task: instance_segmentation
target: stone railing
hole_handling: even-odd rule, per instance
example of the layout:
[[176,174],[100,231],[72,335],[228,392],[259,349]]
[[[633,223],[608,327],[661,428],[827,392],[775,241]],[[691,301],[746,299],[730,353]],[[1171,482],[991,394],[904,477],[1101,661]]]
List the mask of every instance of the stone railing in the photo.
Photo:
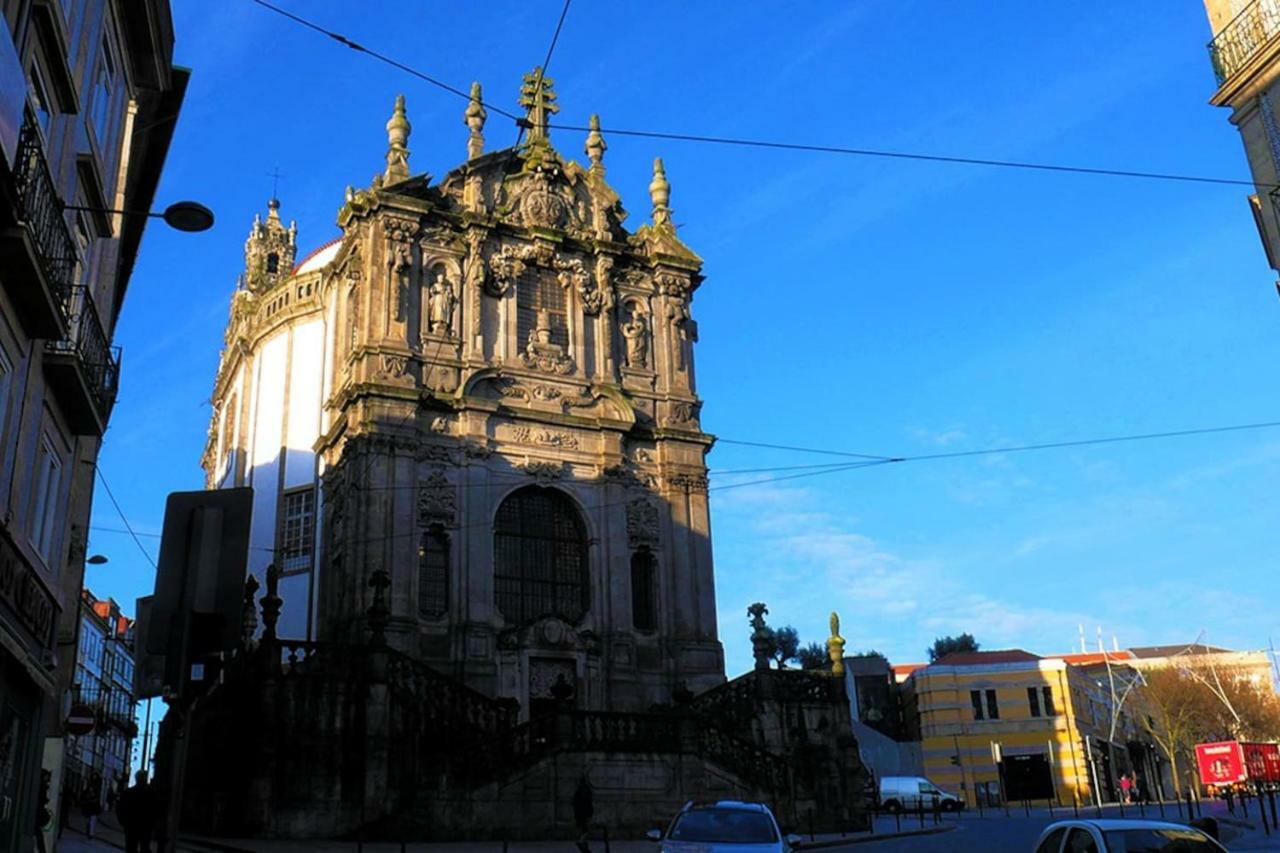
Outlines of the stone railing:
[[1219,31],[1208,45],[1208,49],[1215,76],[1220,87],[1229,78],[1247,64],[1268,41],[1280,31],[1280,0],[1254,0]]
[[58,193],[44,154],[40,131],[29,116],[22,125],[14,171],[14,179],[20,217],[29,232],[39,254],[42,268],[66,319],[79,256],[63,215],[64,204]]
[[388,649],[386,676],[391,689],[413,702],[414,709],[431,725],[438,730],[463,732],[490,735],[510,730],[516,722],[516,707],[511,703],[492,698],[465,685],[400,652]]

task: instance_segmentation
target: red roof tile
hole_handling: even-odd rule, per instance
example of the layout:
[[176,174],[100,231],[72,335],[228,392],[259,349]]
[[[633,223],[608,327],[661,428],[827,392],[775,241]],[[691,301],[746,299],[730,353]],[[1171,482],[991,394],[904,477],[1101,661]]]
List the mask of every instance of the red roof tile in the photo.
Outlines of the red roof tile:
[[975,666],[993,664],[1038,661],[1040,657],[1024,650],[1018,649],[1001,650],[970,652],[953,652],[934,662],[935,665],[946,666]]

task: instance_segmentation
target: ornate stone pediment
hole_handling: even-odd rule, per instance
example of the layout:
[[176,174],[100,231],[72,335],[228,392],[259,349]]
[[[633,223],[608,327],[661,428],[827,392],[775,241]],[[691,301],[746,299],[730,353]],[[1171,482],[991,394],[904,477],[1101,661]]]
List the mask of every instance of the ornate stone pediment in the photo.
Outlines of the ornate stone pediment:
[[518,648],[552,650],[578,650],[593,654],[600,652],[600,639],[595,632],[588,630],[580,630],[573,625],[555,616],[547,616],[522,626],[501,631],[498,635],[498,645],[500,649],[513,650]]

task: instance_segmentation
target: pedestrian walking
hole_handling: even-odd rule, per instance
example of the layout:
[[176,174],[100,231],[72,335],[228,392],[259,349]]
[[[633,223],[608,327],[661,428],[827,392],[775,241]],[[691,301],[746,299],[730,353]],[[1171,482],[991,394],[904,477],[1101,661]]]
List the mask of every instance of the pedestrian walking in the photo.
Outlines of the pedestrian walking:
[[98,792],[92,784],[87,786],[83,794],[80,805],[82,813],[86,821],[86,833],[88,838],[94,839],[96,830],[97,820],[102,811],[101,803]]
[[591,821],[594,814],[593,789],[584,773],[579,780],[573,796],[573,807],[574,819],[579,831],[579,837],[576,845],[580,853],[591,853],[588,838]]
[[1128,805],[1131,801],[1131,796],[1132,780],[1128,774],[1122,774],[1120,780],[1120,784],[1122,796],[1122,802]]
[[139,770],[135,776],[136,784],[122,793],[118,799],[117,816],[124,831],[127,853],[150,853],[152,837],[161,814],[159,800],[153,787],[149,782],[147,772]]

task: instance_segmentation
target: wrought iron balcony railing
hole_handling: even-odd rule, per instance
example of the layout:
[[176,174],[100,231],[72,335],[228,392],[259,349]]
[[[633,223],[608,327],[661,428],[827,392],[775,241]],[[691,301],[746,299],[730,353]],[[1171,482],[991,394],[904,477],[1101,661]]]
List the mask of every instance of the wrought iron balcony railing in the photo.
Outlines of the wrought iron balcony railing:
[[75,244],[63,214],[63,202],[58,193],[45,157],[40,133],[34,121],[28,116],[21,129],[14,173],[15,188],[20,208],[20,218],[28,230],[38,253],[45,277],[55,294],[57,303],[61,306],[65,320],[79,259]]
[[1266,43],[1280,31],[1280,0],[1253,0],[1215,35],[1208,48],[1216,79],[1220,86],[1247,63]]
[[92,398],[100,421],[106,423],[117,394],[120,362],[120,348],[111,346],[103,327],[89,289],[82,286],[70,288],[70,333],[66,339],[46,342],[46,352],[72,355],[78,360],[88,391]]

